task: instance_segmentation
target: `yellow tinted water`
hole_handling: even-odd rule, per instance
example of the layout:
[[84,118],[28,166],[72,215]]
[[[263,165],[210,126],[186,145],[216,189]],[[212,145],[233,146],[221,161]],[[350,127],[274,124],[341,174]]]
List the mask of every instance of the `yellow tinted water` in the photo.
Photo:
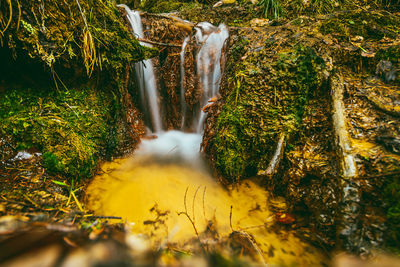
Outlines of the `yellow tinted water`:
[[[179,247],[196,237],[194,228],[188,217],[193,221],[196,229],[201,237],[209,221],[213,221],[220,238],[227,237],[234,230],[243,230],[253,237],[266,262],[270,264],[280,264],[300,266],[319,266],[322,258],[315,249],[301,242],[290,230],[272,231],[269,227],[273,222],[274,215],[268,209],[267,201],[268,193],[261,187],[250,181],[244,182],[227,191],[213,180],[207,172],[175,164],[164,164],[135,159],[124,159],[104,164],[102,168],[104,174],[97,176],[87,189],[88,205],[97,215],[112,216],[120,216],[132,225],[131,232],[146,235],[154,246],[167,243],[173,243]],[[230,221],[230,213],[232,205],[232,216]],[[180,213],[185,212],[188,216]]]

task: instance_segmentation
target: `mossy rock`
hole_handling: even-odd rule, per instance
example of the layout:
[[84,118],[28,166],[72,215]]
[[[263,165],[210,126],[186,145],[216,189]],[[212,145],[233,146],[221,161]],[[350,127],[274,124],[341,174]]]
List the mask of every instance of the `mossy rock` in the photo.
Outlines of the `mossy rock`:
[[11,137],[18,143],[18,149],[35,147],[43,153],[44,165],[48,171],[68,177],[78,178],[87,177],[92,174],[99,159],[111,158],[121,143],[126,141],[121,136],[125,108],[130,64],[158,54],[158,49],[142,47],[132,33],[123,15],[123,10],[118,10],[113,0],[96,1],[92,0],[40,1],[19,0],[11,2],[11,8],[6,1],[0,2],[0,21],[5,22],[10,21],[1,38],[0,56],[4,56],[5,76],[0,79],[0,133]]
[[[324,67],[324,62],[315,52],[312,48],[297,45],[289,50],[281,52],[271,60],[265,49],[249,54],[245,60],[237,60],[234,55],[228,62],[227,71],[232,79],[230,83],[230,90],[227,94],[222,110],[216,121],[215,128],[215,135],[211,143],[216,168],[220,171],[223,176],[233,181],[256,174],[258,170],[262,170],[266,168],[280,134],[284,134],[288,138],[299,129],[309,94],[322,83],[319,74]],[[238,52],[236,57],[240,55],[239,51],[244,48],[239,41],[239,46],[232,49],[233,53]]]
[[116,136],[110,135],[109,128],[116,127],[116,118],[111,116],[117,107],[117,101],[109,94],[98,92],[86,87],[81,89],[69,90],[64,89],[57,92],[50,90],[20,89],[8,90],[0,95],[0,131],[2,135],[11,135],[16,141],[19,149],[26,149],[34,147],[43,152],[44,165],[48,171],[71,178],[83,178],[91,175],[98,160],[115,151],[115,142]]
[[93,70],[107,69],[117,73],[123,70],[128,62],[141,60],[156,54],[156,50],[141,46],[132,34],[125,21],[122,14],[117,8],[114,1],[108,0],[103,1],[87,0],[74,0],[60,1],[52,0],[44,2],[40,1],[21,0],[12,2],[11,9],[4,1],[0,3],[0,19],[4,22],[10,19],[10,23],[4,34],[0,36],[1,42],[17,56],[22,53],[27,53],[31,58],[41,60],[50,67],[57,64],[66,67],[74,68],[85,67],[89,77]]

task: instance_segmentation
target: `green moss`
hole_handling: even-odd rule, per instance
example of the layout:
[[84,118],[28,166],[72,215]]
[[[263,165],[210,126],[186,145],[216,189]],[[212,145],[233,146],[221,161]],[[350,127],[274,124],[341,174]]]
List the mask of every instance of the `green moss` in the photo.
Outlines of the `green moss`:
[[322,23],[320,27],[320,31],[325,34],[331,34],[340,40],[344,41],[348,40],[353,36],[362,36],[369,39],[379,40],[386,36],[394,39],[400,32],[400,19],[397,17],[388,13],[367,12],[359,11],[360,12],[342,13]]
[[[266,168],[266,164],[272,155],[275,144],[280,133],[290,136],[293,132],[297,131],[301,121],[310,91],[314,90],[321,83],[318,74],[323,67],[323,60],[316,55],[313,49],[299,45],[288,52],[281,52],[272,63],[267,63],[269,56],[263,50],[249,55],[247,59],[239,63],[231,74],[235,77],[221,112],[217,120],[215,132],[216,134],[212,144],[215,155],[215,164],[224,176],[232,180],[237,180],[243,177],[254,175],[257,170]],[[233,62],[231,58],[228,64],[228,73]]]
[[376,58],[379,60],[385,60],[390,61],[393,63],[400,63],[400,45],[399,45],[390,46],[390,47],[386,49],[380,49],[376,54]]
[[253,19],[258,17],[262,17],[262,12],[260,6],[254,5],[249,1],[243,0],[230,5],[225,5],[215,8],[211,5],[202,5],[198,2],[194,2],[186,3],[180,8],[179,16],[190,21],[194,23],[205,21],[207,21],[212,24],[217,25],[221,23],[224,23],[229,26],[243,26],[249,23]]
[[335,9],[335,7],[339,7],[345,3],[350,1],[341,0],[335,1],[337,0],[313,0],[312,2],[311,0],[308,9],[312,12],[314,12],[318,14],[323,14],[332,13]]
[[400,253],[399,247],[400,245],[400,177],[393,177],[388,180],[388,184],[386,186],[384,190],[384,198],[386,205],[386,210],[388,231],[386,233],[387,246],[395,251],[395,252]]
[[162,1],[156,0],[145,0],[141,5],[142,8],[147,11],[154,13],[167,13],[172,11],[176,11],[180,9],[180,6],[181,8],[183,4],[182,2],[184,1],[168,0],[160,0]]
[[88,88],[84,88],[80,90],[63,90],[57,93],[53,91],[28,89],[22,90],[9,90],[0,96],[0,130],[2,134],[12,135],[17,142],[20,149],[35,147],[43,152],[43,163],[47,170],[51,172],[61,174],[67,177],[80,178],[90,176],[99,158],[113,151],[105,151],[111,146],[115,148],[115,136],[109,136],[109,128],[116,124],[115,119],[110,115],[116,107],[116,102],[110,94],[100,93]]
[[[131,62],[153,56],[158,53],[158,49],[142,47],[134,37],[123,16],[123,12],[117,9],[113,0],[91,0],[39,1],[21,0],[11,1],[13,13],[10,26],[0,38],[1,43],[0,54],[5,57],[4,63],[6,76],[0,80],[0,133],[13,136],[20,149],[35,147],[42,151],[44,164],[47,170],[69,177],[86,177],[91,175],[99,158],[111,157],[120,143],[126,140],[122,138],[121,120],[124,116],[126,89],[126,73]],[[8,5],[0,1],[0,20],[7,18],[10,11]],[[19,15],[18,3],[22,9]]]
[[[131,33],[120,11],[116,7],[114,1],[108,0],[99,1],[95,0],[69,0],[65,1],[49,0],[44,4],[40,1],[21,0],[12,2],[13,16],[10,26],[5,33],[5,38],[0,37],[7,47],[14,50],[16,57],[21,53],[28,53],[31,58],[41,60],[51,67],[57,64],[72,68],[88,68],[88,64],[94,63],[95,70],[106,70],[114,72],[117,77],[130,61],[138,61],[156,54],[158,50],[142,47]],[[8,5],[0,4],[0,15],[6,18],[9,13]],[[21,8],[21,16],[18,15],[19,3]]]

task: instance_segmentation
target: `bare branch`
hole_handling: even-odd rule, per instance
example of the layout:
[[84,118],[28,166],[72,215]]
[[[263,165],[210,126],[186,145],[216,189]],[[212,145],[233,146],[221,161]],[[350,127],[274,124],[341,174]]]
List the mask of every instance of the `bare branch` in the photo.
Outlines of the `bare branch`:
[[199,186],[195,192],[193,199],[192,206],[192,210],[193,220],[195,223],[195,202],[196,196],[201,186]]
[[170,44],[158,42],[154,41],[141,38],[139,38],[137,39],[141,42],[143,42],[156,45],[170,47],[174,47],[181,48],[182,46],[183,45],[174,44]]

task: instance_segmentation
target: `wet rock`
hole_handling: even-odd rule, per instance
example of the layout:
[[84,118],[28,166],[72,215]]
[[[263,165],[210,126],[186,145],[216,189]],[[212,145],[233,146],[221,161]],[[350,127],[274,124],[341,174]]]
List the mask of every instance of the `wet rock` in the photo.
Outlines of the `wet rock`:
[[393,81],[396,79],[397,75],[397,70],[395,66],[395,65],[392,64],[392,62],[384,60],[382,60],[377,64],[375,73],[385,80],[387,82]]

